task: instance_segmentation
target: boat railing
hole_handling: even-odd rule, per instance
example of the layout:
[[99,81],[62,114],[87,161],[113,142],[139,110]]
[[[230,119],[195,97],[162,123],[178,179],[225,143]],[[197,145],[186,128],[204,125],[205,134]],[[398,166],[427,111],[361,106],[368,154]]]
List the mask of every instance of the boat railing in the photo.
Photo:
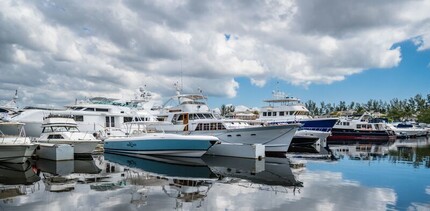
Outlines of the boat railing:
[[300,130],[308,130],[317,131],[326,132],[330,132],[331,130],[331,128],[327,127],[301,127]]

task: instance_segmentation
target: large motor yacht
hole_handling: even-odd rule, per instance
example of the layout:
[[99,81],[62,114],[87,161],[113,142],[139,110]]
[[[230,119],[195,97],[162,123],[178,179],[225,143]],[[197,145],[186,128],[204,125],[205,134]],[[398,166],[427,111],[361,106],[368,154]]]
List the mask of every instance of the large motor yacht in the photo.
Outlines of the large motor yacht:
[[206,104],[207,97],[203,95],[201,91],[197,94],[181,94],[179,89],[177,88],[176,96],[172,97],[168,102],[173,100],[177,102],[177,106],[166,108],[167,102],[157,118],[161,122],[155,122],[152,124],[148,125],[148,129],[169,133],[179,133],[194,134],[211,135],[219,138],[220,141],[230,143],[255,144],[265,144],[266,153],[285,153],[289,148],[292,138],[297,130],[302,125],[297,123],[293,124],[277,125],[266,126],[258,125],[250,125],[247,121],[239,120],[230,120],[216,118],[213,113]]
[[299,129],[293,139],[293,143],[299,145],[309,143],[319,142],[318,144],[323,147],[327,147],[326,138],[331,135],[331,131],[333,127],[338,120],[337,118],[313,118],[310,114],[309,110],[302,104],[298,98],[288,96],[286,93],[277,90],[272,92],[272,98],[264,101],[270,105],[261,108],[260,111],[259,117],[256,121],[261,121],[271,125],[278,125],[294,123],[299,123],[304,124]]
[[[109,133],[109,131],[121,128],[123,123],[132,121],[136,118],[146,121],[156,120],[154,119],[156,118],[143,109],[142,104],[148,102],[151,97],[151,93],[147,92],[145,89],[141,88],[134,99],[130,100],[114,99],[111,98],[97,97],[82,101],[77,101],[75,104],[66,106],[62,109],[26,108],[19,112],[15,115],[10,117],[8,121],[20,122],[25,124],[25,130],[28,136],[33,137],[39,137],[42,132],[43,118],[51,114],[60,115],[69,115],[73,117],[77,124],[78,129],[83,132],[101,132],[101,131]],[[0,125],[0,130],[4,131],[5,134],[16,134],[16,130],[4,127]]]

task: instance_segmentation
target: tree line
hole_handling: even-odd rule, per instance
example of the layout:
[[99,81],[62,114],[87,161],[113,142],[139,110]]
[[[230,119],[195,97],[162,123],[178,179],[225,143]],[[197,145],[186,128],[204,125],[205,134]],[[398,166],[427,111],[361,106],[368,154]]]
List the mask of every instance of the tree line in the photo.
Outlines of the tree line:
[[420,94],[418,94],[413,97],[406,99],[401,100],[397,98],[395,98],[387,102],[381,100],[377,100],[371,99],[365,103],[350,102],[348,105],[345,101],[341,101],[338,103],[330,103],[320,102],[318,105],[315,101],[310,100],[304,103],[310,112],[312,116],[334,116],[339,115],[342,111],[346,111],[350,110],[355,112],[355,114],[361,114],[367,111],[370,112],[378,112],[382,114],[388,118],[393,121],[402,121],[410,119],[416,119],[420,122],[430,123],[430,94],[424,97]]

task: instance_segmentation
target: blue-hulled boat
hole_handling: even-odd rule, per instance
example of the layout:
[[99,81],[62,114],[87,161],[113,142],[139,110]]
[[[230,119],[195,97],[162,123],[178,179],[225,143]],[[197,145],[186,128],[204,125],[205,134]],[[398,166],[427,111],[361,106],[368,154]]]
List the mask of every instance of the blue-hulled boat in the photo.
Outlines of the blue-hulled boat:
[[126,154],[158,155],[185,157],[201,157],[208,149],[219,141],[217,137],[209,136],[179,135],[177,134],[151,133],[147,133],[140,136],[135,136],[125,137],[106,139],[104,142],[104,150],[109,153]]

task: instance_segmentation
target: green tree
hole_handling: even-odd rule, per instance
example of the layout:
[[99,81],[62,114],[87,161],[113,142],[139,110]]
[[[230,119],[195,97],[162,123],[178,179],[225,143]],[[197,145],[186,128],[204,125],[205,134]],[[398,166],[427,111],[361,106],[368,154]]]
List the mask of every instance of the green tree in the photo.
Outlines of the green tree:
[[430,108],[426,108],[426,109],[421,110],[417,117],[418,122],[422,122],[425,123],[430,124]]

